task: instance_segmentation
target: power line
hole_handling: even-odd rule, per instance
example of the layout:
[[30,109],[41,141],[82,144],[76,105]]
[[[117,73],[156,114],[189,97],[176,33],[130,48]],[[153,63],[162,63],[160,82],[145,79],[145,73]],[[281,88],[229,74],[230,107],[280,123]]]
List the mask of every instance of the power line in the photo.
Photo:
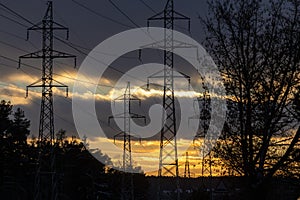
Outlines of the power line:
[[[12,88],[22,90],[23,90],[25,94],[26,90],[26,89],[21,88],[16,85],[12,85],[1,83],[0,84],[0,85],[10,88]],[[63,118],[59,115],[55,113],[54,114],[54,115],[65,121],[66,121],[70,124],[74,125],[75,124],[71,122],[66,119]],[[114,130],[114,131],[118,131],[118,130],[112,127],[110,127],[106,121],[99,119],[99,121],[107,125],[107,127],[108,127]],[[29,77],[32,79],[35,79],[32,76],[21,69],[19,69]],[[70,99],[63,97],[63,100],[67,102],[68,103],[72,103],[72,101]],[[14,66],[9,65],[1,63],[0,64],[1,65],[11,68],[14,68]],[[25,98],[30,100],[38,105],[40,104],[38,103],[37,102],[32,99],[34,98],[27,97],[29,98]],[[87,113],[93,116],[94,116],[94,115],[90,113],[85,110],[82,110],[82,111]],[[15,97],[15,96],[9,94],[5,94],[5,95]]]
[[27,27],[27,26],[15,20],[1,14],[0,15],[0,16],[8,20],[17,24],[18,24],[23,27]]
[[[158,12],[152,8],[152,7],[143,0],[139,0],[142,4],[154,13]],[[177,24],[174,24],[174,26],[178,28],[189,32],[190,35],[192,35],[190,31],[189,29],[188,31],[188,29],[181,26]]]
[[133,24],[137,27],[139,28],[141,27],[137,24],[124,12],[111,0],[108,0],[113,6],[114,7],[123,15]]
[[[108,85],[101,84],[97,84],[92,82],[80,80],[70,77],[58,74],[57,73],[53,73],[53,74],[76,81],[87,83],[100,86],[108,87],[113,88],[112,86]],[[0,44],[1,43],[5,45],[16,49],[21,51],[29,53],[27,52],[29,51],[20,48],[16,46],[5,42],[0,40]],[[19,62],[14,59],[1,55],[0,56],[1,57],[10,61],[18,63]],[[41,71],[41,69],[31,65],[26,64],[22,64],[24,65],[31,68]],[[65,72],[69,74],[68,72],[64,70]]]
[[[138,25],[125,13],[115,4],[111,1],[109,2],[120,12],[129,20],[137,27],[139,27],[139,25]],[[136,77],[134,77],[130,75],[128,75],[121,71],[111,66],[109,66],[109,67],[118,72],[122,74],[124,74],[135,79],[136,80],[138,80],[142,82],[146,82],[145,81],[140,79]],[[116,56],[114,55],[110,55],[106,53],[106,54],[102,52],[99,53],[110,56]],[[153,38],[150,36],[152,35],[150,35],[146,32],[143,32],[148,35],[149,35],[149,37]],[[66,43],[65,42],[64,39],[62,42]],[[99,60],[96,59],[96,61],[100,62],[99,61]],[[158,103],[157,100],[156,101],[155,99],[156,103]],[[125,57],[128,58],[132,58],[130,57]],[[94,59],[96,58],[90,57]],[[73,0],[72,0],[72,1],[76,2]],[[67,45],[69,46],[68,43]],[[126,56],[121,56],[124,57]],[[133,28],[132,26],[131,28]],[[88,54],[87,56],[89,56]]]
[[[20,36],[10,32],[3,30],[0,29],[0,32],[5,34],[8,35],[9,35],[17,39],[24,41],[27,40],[25,38],[21,37]],[[32,46],[33,47],[36,49],[38,48],[30,41],[28,41]]]
[[[119,130],[113,127],[109,126],[109,125],[106,121],[99,119],[98,118],[99,122],[100,122],[106,125],[106,126],[114,131],[119,131]],[[9,85],[0,83],[0,85],[1,85],[17,89],[24,90],[25,93],[26,90],[25,89],[14,86]],[[32,74],[30,74],[20,68],[20,69],[17,70],[21,70],[21,71],[32,79],[35,79],[32,76]],[[0,65],[4,65],[3,66],[16,69],[14,66],[9,65],[1,63]],[[68,103],[72,103],[73,102],[69,99],[64,97],[62,99]],[[94,117],[95,117],[94,114],[91,113],[86,111],[87,110],[82,110],[82,112],[85,112]],[[74,124],[69,121],[68,122],[68,123],[74,125]],[[143,144],[141,144],[143,148],[145,148]],[[57,116],[58,114],[53,113]],[[39,70],[41,69],[37,68],[35,68]],[[79,105],[78,107],[80,109],[81,109]],[[60,116],[58,117],[62,119]],[[0,57],[2,57],[1,54]],[[85,130],[84,130],[85,132],[87,131]],[[92,84],[91,82],[90,84]],[[107,87],[109,87],[108,85]],[[60,97],[59,95],[58,97]],[[33,100],[32,98],[31,100]]]
[[[83,81],[79,81],[81,82],[85,82],[89,84],[92,84],[106,87],[115,88],[117,88],[112,86],[106,85],[102,85],[89,82]],[[99,119],[98,119],[99,121],[115,131],[120,131],[116,129],[109,126],[106,121]],[[7,57],[5,56],[0,55],[0,57],[4,58],[17,63],[18,61],[15,60]],[[20,70],[27,75],[33,80],[32,75],[29,74],[20,68],[19,70]],[[77,79],[57,74],[56,75],[71,79],[76,80],[74,81],[78,81]],[[42,69],[32,66],[28,65],[28,66],[40,71]],[[72,103],[69,99],[65,98],[63,98],[63,100],[69,103]],[[6,67],[14,68],[17,69],[13,66],[7,65],[5,64]],[[90,113],[87,113],[93,116],[94,118],[94,115]],[[83,112],[86,112],[84,109]],[[20,88],[18,89],[22,89],[22,90],[24,89]],[[118,89],[122,89],[124,88],[120,88]],[[145,148],[143,145],[142,146]]]
[[[80,53],[87,56],[89,55],[85,52],[77,48],[76,46],[80,46],[73,43],[69,42],[67,42],[59,38],[55,37],[55,39],[63,43]],[[107,87],[114,88],[116,88],[111,86],[100,84],[96,84],[91,82],[79,80],[65,76],[53,73],[56,75],[64,77],[70,79],[87,83],[97,85]],[[11,9],[8,9],[12,12],[17,16],[18,16],[27,22],[31,24],[33,24],[32,22]],[[121,13],[123,13],[128,18],[137,26],[138,26],[130,17],[123,12],[122,11],[122,10],[115,5]],[[122,74],[126,74],[125,73],[115,68],[116,67],[108,66],[115,71],[116,71]],[[141,80],[140,78],[127,75],[133,78],[142,82],[145,82],[145,80]],[[37,68],[26,64],[26,66],[37,69]],[[103,63],[95,58],[92,59],[94,59],[98,62]],[[26,26],[26,25],[19,23],[18,23],[19,25]],[[10,60],[15,62],[15,60],[11,59]],[[79,47],[81,48],[85,48],[81,46]],[[38,70],[40,70],[39,67]]]
[[20,50],[18,51],[29,52],[23,49],[10,44],[6,42],[0,40],[0,43],[15,49]]
[[[81,54],[86,56],[89,54],[85,52],[81,50],[79,49],[82,49],[88,51],[89,51],[93,50],[90,48],[84,47],[81,45],[79,45],[69,41],[67,42],[64,40],[56,36],[54,36],[54,40],[55,39],[64,44],[65,44],[74,50],[75,50]],[[0,16],[6,19],[23,27],[27,27],[26,25],[19,22],[6,16],[0,14]],[[128,59],[136,59],[136,57],[125,56],[123,55],[120,57]],[[115,55],[109,54],[102,52],[97,51],[97,53],[98,53],[109,56],[117,56]],[[40,33],[40,31],[36,30],[36,31]],[[29,42],[31,43],[30,40]]]
[[[2,83],[0,83],[0,85],[11,88],[22,90],[23,90],[25,94],[26,90],[26,89],[21,88],[15,85],[11,85]],[[109,125],[106,121],[99,119],[98,119],[101,123],[105,124],[108,128],[110,128],[115,131],[119,131],[119,130],[113,127],[109,126]],[[55,116],[70,124],[74,126],[74,123],[73,123],[66,119],[62,118],[59,114],[55,113],[54,114]],[[37,105],[39,105],[39,103],[35,101],[32,97],[29,97],[25,99],[28,99]],[[72,103],[73,102],[69,99],[64,97],[62,99],[68,103]],[[85,112],[93,116],[95,116],[91,113],[86,111],[87,110],[82,110],[82,112]],[[16,97],[13,95],[9,94],[5,94],[5,95],[13,97]],[[32,79],[33,79],[31,75],[24,72],[27,75]],[[13,67],[5,64],[4,64],[4,66],[9,67]],[[79,106],[77,107],[80,109],[82,109]],[[59,95],[58,97],[60,97]]]
[[114,100],[115,101],[123,101],[124,107],[124,112],[119,114],[115,116],[111,116],[108,118],[110,122],[110,119],[119,118],[123,119],[124,126],[124,130],[122,132],[115,135],[114,138],[120,137],[123,138],[123,160],[122,158],[123,163],[122,168],[123,166],[123,173],[124,171],[122,178],[122,184],[121,199],[124,200],[134,200],[134,189],[133,178],[132,174],[127,175],[126,172],[130,172],[133,168],[132,164],[131,143],[131,127],[130,123],[131,119],[142,119],[146,120],[145,116],[144,116],[131,112],[131,101],[136,101],[140,102],[141,100],[131,94],[130,82],[128,82],[127,85],[126,89],[124,94]]
[[[67,42],[62,39],[58,37],[54,36],[54,40],[55,39],[70,47],[71,48],[76,51],[83,55],[88,56],[97,62],[98,62],[107,66],[109,65],[100,60],[90,56],[85,52],[76,47],[75,47],[73,43]],[[126,73],[110,65],[109,68],[121,74],[123,74],[130,77],[140,81],[146,84],[146,81],[134,76],[126,74]],[[29,23],[33,25],[34,25],[31,21],[27,19],[20,14],[15,11],[14,11],[6,6],[3,6],[6,8],[17,16]],[[22,26],[26,26],[27,27],[26,25],[22,24]],[[1,7],[4,4],[0,4]],[[40,33],[40,31],[36,30],[36,31]],[[128,15],[127,17],[129,17]],[[131,21],[133,21],[132,19]]]
[[83,4],[78,2],[79,1],[71,0],[72,2],[85,9],[89,11],[98,16],[110,21],[119,25],[129,28],[133,28],[133,27],[126,24],[120,22],[112,18],[106,16],[90,8]]
[[32,25],[36,25],[33,23],[32,22],[21,15],[8,7],[1,3],[0,2],[0,6],[4,7],[6,9],[15,15],[27,22],[31,24]]
[[[100,86],[108,87],[112,88],[116,88],[114,87],[109,85],[97,84],[91,82],[79,80],[67,76],[61,75],[54,73],[53,74],[70,79],[77,81],[83,82]],[[75,47],[74,46],[75,44],[70,42],[68,43],[67,43],[63,40],[59,38],[55,37],[58,41],[60,41],[65,44],[69,46],[82,54],[87,55],[86,53],[82,51]],[[19,14],[6,6],[3,6],[11,12],[15,14],[17,16],[21,18],[27,22],[31,24],[33,24],[32,22]],[[10,58],[6,56],[0,55],[0,57],[4,58],[4,59],[17,63],[19,62],[14,59]],[[41,69],[31,65],[25,64],[24,65],[33,69],[41,71]],[[14,20],[13,22],[18,24],[24,27],[28,27],[27,26],[19,22]],[[125,73],[114,68],[113,69],[115,70],[123,74]],[[19,48],[13,45],[10,45],[12,47],[17,48]],[[4,4],[0,4],[2,7],[3,5]],[[81,46],[79,46],[82,48],[85,48]],[[22,51],[27,51],[22,49]],[[26,74],[30,76],[27,72]],[[133,77],[136,79],[139,79],[135,77]],[[75,45],[78,46],[80,45]],[[22,71],[25,73],[23,70]],[[40,32],[39,30],[38,32]],[[87,49],[86,47],[85,49]],[[20,48],[19,50],[21,50]],[[10,67],[12,67],[11,65]]]
[[156,11],[151,7],[143,0],[139,0],[141,3],[154,13],[156,13]]
[[[99,84],[83,80],[81,80],[67,76],[58,74],[57,73],[53,73],[54,75],[66,78],[71,80],[78,81],[83,83],[87,83],[93,85],[104,86],[102,87],[116,88],[110,85],[100,84]],[[15,63],[19,63],[20,62],[14,59],[0,54],[0,57]],[[41,71],[41,69],[32,65],[27,64],[23,63],[22,64],[22,65],[36,70]],[[16,67],[10,66],[13,68],[17,69]]]

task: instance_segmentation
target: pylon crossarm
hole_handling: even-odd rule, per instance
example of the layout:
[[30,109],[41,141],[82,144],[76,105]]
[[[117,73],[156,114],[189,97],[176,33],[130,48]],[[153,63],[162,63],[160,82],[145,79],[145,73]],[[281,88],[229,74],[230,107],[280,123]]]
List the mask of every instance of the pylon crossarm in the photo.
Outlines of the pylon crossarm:
[[124,94],[121,95],[113,100],[114,104],[116,101],[124,101]]
[[[55,30],[66,30],[67,32],[67,39],[69,35],[69,29],[66,27],[62,25],[61,24],[54,21],[52,21],[52,24],[57,26],[53,26],[52,29]],[[27,29],[27,33],[28,32],[32,30],[41,30],[43,29],[42,24],[43,26],[43,21],[41,21]]]
[[120,137],[124,137],[126,135],[124,131],[123,131],[115,135],[114,136],[114,143],[115,145],[116,138]]
[[53,22],[53,26],[54,25],[56,25],[56,27],[54,26],[53,29],[54,30],[65,30],[66,32],[66,40],[70,39],[69,38],[69,28],[68,28],[64,26],[59,23],[55,22]]
[[[141,101],[137,96],[133,95],[130,95],[130,97],[128,97],[128,100],[131,101],[138,101],[140,106],[141,103]],[[124,101],[125,100],[124,95],[125,94],[121,95],[113,100],[114,104],[116,101]]]
[[145,116],[139,115],[140,114],[130,113],[131,118],[141,118],[145,119]]
[[160,12],[149,18],[148,19],[148,23],[147,21],[148,24],[148,28],[150,24],[149,22],[152,21],[165,19],[164,18],[164,11],[162,11]]
[[179,20],[190,20],[190,18],[174,10],[174,19]]
[[43,22],[41,22],[43,21],[39,22],[36,24],[27,29],[27,35],[26,40],[29,40],[29,37],[30,33],[29,35],[30,31],[32,31],[43,30],[43,26],[42,28]]
[[[146,120],[146,117],[138,114],[133,113],[129,113],[130,117],[133,118],[143,119]],[[121,113],[113,116],[109,116],[109,120],[116,118],[116,119],[119,118],[124,118],[126,116],[125,113]]]
[[60,85],[51,85],[54,87],[68,87],[68,86],[62,83],[61,82],[54,79],[52,79],[52,81],[57,83]]
[[27,33],[26,40],[29,40],[29,34],[30,36],[29,32],[32,30],[37,31],[35,30],[40,30],[43,28],[39,25],[42,25],[42,22],[40,22],[27,29]]
[[38,58],[40,58],[43,56],[39,54],[43,52],[40,50],[35,52],[27,54],[26,54],[22,56],[19,57],[18,68],[18,70],[21,66],[21,63],[22,59]]
[[63,52],[61,52],[56,50],[51,51],[54,52],[52,54],[52,58],[76,58],[76,56],[74,56],[74,55]]
[[141,101],[138,97],[134,95],[130,95],[130,96],[129,100],[132,101],[139,101],[139,105],[141,102]]
[[108,123],[110,126],[110,120],[116,118],[124,118],[125,114],[124,116],[124,113],[121,113],[113,116],[109,116],[108,119]]
[[196,50],[197,56],[198,58],[198,46],[184,42],[176,40],[173,40],[174,49],[185,48],[195,48]]
[[76,59],[76,56],[66,53],[54,50],[52,50],[52,54],[51,56],[47,56],[43,55],[43,50],[40,50],[32,53],[26,54],[22,56],[19,57],[19,64],[18,68],[22,67],[21,66],[21,60],[24,59],[28,59],[45,58],[43,57],[48,58],[74,58],[74,66],[75,68],[77,63]]
[[[166,70],[162,69],[164,70],[161,70],[147,77],[147,89],[149,89],[149,83],[150,85],[149,80],[152,79],[159,79],[164,78],[164,74],[163,74],[160,73],[162,73]],[[176,71],[181,75],[173,75],[173,78],[184,78],[188,80],[189,86],[190,88],[190,83],[191,77],[183,73],[184,72]],[[162,74],[160,75],[157,74]]]
[[187,79],[188,83],[188,90],[190,90],[191,81],[191,77],[187,75],[182,72],[178,71],[178,73],[182,76],[178,76],[178,74],[176,77],[176,75],[172,77],[177,78],[182,78]]
[[42,79],[38,79],[38,80],[31,84],[26,87],[41,87],[41,85],[35,85],[38,83],[42,81]]
[[112,119],[113,118],[117,118],[115,119],[120,118],[124,118],[125,115],[122,113],[123,114],[119,114],[115,116],[111,116],[110,118]]
[[[152,74],[153,75],[148,76],[148,80],[150,78],[157,78],[157,77],[159,74],[164,72],[164,69],[163,69],[159,71]],[[158,77],[164,76],[162,75]]]
[[[150,44],[144,45],[139,48],[144,49],[148,49],[146,48],[151,49],[156,49],[158,48],[163,50],[165,48],[164,45],[164,40],[159,40],[161,41],[157,41]],[[140,52],[140,58],[142,54]]]
[[28,92],[29,88],[38,87],[42,87],[43,85],[42,84],[38,85],[35,84],[42,82],[41,81],[43,80],[39,79],[38,80],[31,84],[27,86],[26,87],[26,94],[25,98],[29,97],[28,96]]
[[51,85],[51,87],[62,88],[66,88],[66,97],[68,97],[68,86],[54,79],[52,79],[54,83],[55,82],[59,84],[60,85]]
[[66,31],[70,30],[66,27],[57,22],[54,22],[53,20],[53,25],[57,25],[55,26],[57,27],[53,26],[53,29],[62,30],[68,30]]
[[182,72],[179,71],[177,72],[183,76],[175,76],[173,77],[180,78],[185,78],[189,80],[190,82],[191,77],[187,75]]
[[146,124],[146,117],[138,114],[132,113],[130,113],[131,118],[144,119],[144,123]]

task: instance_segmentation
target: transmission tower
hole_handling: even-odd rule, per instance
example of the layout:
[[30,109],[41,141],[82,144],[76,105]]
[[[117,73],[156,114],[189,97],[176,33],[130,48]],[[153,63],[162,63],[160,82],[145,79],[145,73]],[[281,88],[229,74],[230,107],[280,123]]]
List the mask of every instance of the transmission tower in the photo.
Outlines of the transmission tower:
[[53,20],[53,10],[52,1],[48,1],[48,7],[42,21],[27,29],[27,40],[29,37],[29,31],[37,31],[42,33],[42,50],[24,55],[19,57],[19,68],[21,65],[21,59],[42,59],[42,78],[30,85],[26,89],[26,96],[28,96],[28,88],[42,88],[42,93],[39,128],[38,145],[39,150],[38,167],[36,175],[34,199],[59,199],[59,195],[58,186],[59,182],[57,176],[55,164],[54,127],[53,104],[53,95],[52,88],[65,88],[68,95],[68,87],[60,82],[53,79],[53,60],[57,58],[75,58],[75,66],[76,64],[76,57],[72,55],[54,50],[53,47],[54,30],[63,30],[67,31],[67,39],[68,37],[68,29]]
[[121,199],[124,200],[134,200],[134,188],[132,172],[133,168],[132,164],[131,147],[131,136],[130,123],[131,119],[137,118],[138,119],[144,119],[144,120],[146,124],[146,120],[145,116],[144,116],[131,112],[131,101],[138,101],[140,105],[141,101],[141,100],[135,96],[131,94],[130,87],[130,82],[128,82],[127,85],[126,89],[124,94],[114,100],[115,101],[123,101],[124,107],[124,112],[116,115],[117,116],[110,116],[109,119],[109,124],[111,119],[115,118],[119,118],[123,119],[124,123],[124,127],[123,131],[119,133],[114,136],[114,140],[118,137],[124,138],[123,139],[123,153],[122,166],[123,170],[122,179],[122,190]]
[[[205,140],[205,137],[207,134],[211,117],[210,112],[211,114],[210,99],[211,101],[210,96],[208,89],[203,83],[203,86],[204,90],[202,100],[201,98],[202,104],[202,109],[200,114],[200,118],[202,127],[202,132],[196,135],[196,136],[194,143],[195,145],[202,153],[201,157],[202,161],[202,171],[201,173],[202,177],[207,176],[211,177],[212,175],[212,153],[210,150],[208,154],[206,154],[206,150],[211,146],[210,141]],[[200,143],[202,143],[202,145],[200,146],[196,146]],[[201,142],[197,142],[196,140],[201,140]]]
[[185,166],[184,177],[187,178],[185,177],[190,178],[191,177],[190,174],[190,168],[189,161],[188,152],[186,152],[186,159]]
[[194,138],[193,145],[195,149],[201,153],[200,157],[201,157],[202,162],[201,175],[203,176],[207,176],[205,175],[211,176],[212,174],[212,166],[211,168],[212,160],[212,156],[210,151],[207,155],[206,150],[211,146],[211,142],[204,139],[208,131],[211,117],[211,110],[210,103],[211,101],[209,92],[207,86],[206,87],[204,83],[202,83],[204,91],[203,90],[202,96],[197,99],[194,103],[201,104],[201,109],[199,113],[189,118],[189,120],[193,119],[200,120],[200,127],[195,137]]
[[[148,28],[151,21],[156,21],[163,20],[165,29],[164,36],[164,40],[159,43],[151,44],[144,47],[152,47],[156,46],[163,47],[164,51],[164,68],[162,72],[164,74],[161,76],[156,76],[159,72],[148,78],[163,78],[164,82],[163,105],[164,110],[162,115],[162,124],[163,128],[161,129],[160,138],[160,148],[159,163],[158,176],[160,177],[158,193],[158,200],[163,198],[161,191],[161,177],[164,176],[176,177],[176,184],[177,200],[181,199],[180,198],[180,190],[179,179],[178,162],[177,147],[176,134],[177,130],[176,123],[176,111],[174,99],[174,74],[173,70],[174,66],[174,57],[173,50],[178,46],[185,48],[190,48],[190,45],[182,42],[174,42],[173,33],[175,20],[184,20],[188,21],[188,29],[190,29],[190,18],[187,17],[174,10],[174,0],[168,0],[166,5],[163,11],[156,14],[148,19]],[[183,75],[184,79],[188,76]],[[173,199],[175,197],[168,197]]]
[[200,158],[201,156],[201,174],[203,187],[205,187],[205,177],[208,177],[208,181],[210,192],[210,199],[212,199],[212,162],[213,164],[212,157],[212,153],[210,150],[212,145],[212,141],[208,140],[205,139],[206,134],[207,135],[211,118],[211,100],[209,92],[207,86],[206,87],[203,81],[203,90],[204,88],[203,96],[198,98],[195,103],[200,103],[202,104],[200,113],[189,118],[192,119],[200,120],[200,126],[201,126],[194,139],[194,147],[200,154],[201,152]]

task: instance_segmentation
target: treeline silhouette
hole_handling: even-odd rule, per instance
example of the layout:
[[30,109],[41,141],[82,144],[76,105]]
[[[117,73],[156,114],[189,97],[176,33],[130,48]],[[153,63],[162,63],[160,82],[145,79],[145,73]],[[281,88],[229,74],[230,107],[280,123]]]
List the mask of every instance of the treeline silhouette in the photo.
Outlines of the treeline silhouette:
[[[13,113],[13,105],[9,102],[5,101],[1,101],[0,107],[0,195],[1,199],[34,199],[35,178],[38,164],[38,157],[39,149],[37,143],[38,140],[34,138],[28,140],[30,122],[25,116],[24,111],[18,108]],[[60,131],[57,135],[58,138],[54,146],[54,150],[56,161],[56,172],[59,178],[58,185],[59,199],[120,199],[121,183],[121,173],[113,168],[109,168],[100,162],[92,156],[83,143],[76,139],[64,137],[65,131]],[[135,195],[137,199],[147,199],[145,195],[147,190],[148,184],[144,174],[134,174]],[[98,152],[98,156],[102,156],[109,162],[109,157]]]

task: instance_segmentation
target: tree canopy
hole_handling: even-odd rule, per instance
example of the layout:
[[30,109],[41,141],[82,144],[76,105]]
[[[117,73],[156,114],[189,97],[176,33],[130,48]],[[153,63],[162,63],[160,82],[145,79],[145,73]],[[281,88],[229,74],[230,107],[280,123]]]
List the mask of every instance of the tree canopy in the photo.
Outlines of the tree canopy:
[[220,141],[217,151],[226,163],[239,174],[248,177],[251,186],[255,188],[261,186],[271,177],[275,175],[286,175],[293,172],[293,176],[299,177],[299,139],[300,135],[299,120],[300,51],[300,2],[296,0],[273,0],[269,1],[251,0],[211,0],[209,4],[209,13],[207,18],[201,18],[201,22],[205,25],[207,37],[205,41],[206,47],[217,63],[224,79],[228,97],[228,106],[229,110],[222,141]]

